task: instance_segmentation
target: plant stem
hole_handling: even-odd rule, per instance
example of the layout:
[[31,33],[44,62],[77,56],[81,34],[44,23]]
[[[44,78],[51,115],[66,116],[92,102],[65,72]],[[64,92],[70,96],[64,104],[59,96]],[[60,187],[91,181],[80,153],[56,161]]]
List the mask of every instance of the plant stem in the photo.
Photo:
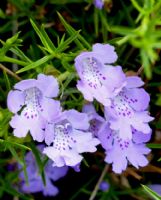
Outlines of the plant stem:
[[65,80],[71,73],[67,71],[62,74],[58,76],[58,81],[61,82]]
[[107,171],[109,167],[110,166],[106,164],[104,168],[98,181],[96,185],[95,186],[94,190],[93,190],[89,199],[90,200],[94,200],[94,199],[97,194],[97,192],[99,188],[99,186],[103,179],[106,174]]
[[5,62],[13,63],[23,66],[25,66],[29,63],[23,62],[25,61],[17,60],[17,59],[6,56],[4,56],[3,59],[0,60],[0,61]]
[[5,65],[0,64],[0,68],[7,73],[12,76],[16,79],[20,81],[21,80],[22,80],[20,77],[10,70],[4,66]]

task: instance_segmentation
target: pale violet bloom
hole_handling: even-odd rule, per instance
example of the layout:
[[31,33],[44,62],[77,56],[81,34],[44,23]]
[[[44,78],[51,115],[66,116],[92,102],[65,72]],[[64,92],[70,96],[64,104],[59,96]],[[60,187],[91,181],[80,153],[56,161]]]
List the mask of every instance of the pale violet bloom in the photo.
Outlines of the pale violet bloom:
[[90,126],[88,130],[88,131],[93,133],[94,134],[92,135],[97,137],[97,134],[100,129],[102,125],[105,121],[105,119],[97,113],[92,103],[88,103],[90,104],[85,104],[83,107],[82,112],[87,113],[89,120]]
[[111,105],[106,107],[105,110],[105,115],[107,120],[109,121],[110,127],[112,129],[119,132],[120,136],[120,138],[125,139],[131,139],[132,137],[132,127],[138,131],[147,134],[152,131],[151,130],[148,123],[154,119],[150,117],[148,111],[146,110],[149,104],[150,99],[149,94],[142,88],[138,88],[143,85],[143,83],[139,77],[133,77],[127,77],[126,80],[127,84],[126,85],[112,100],[112,101]]
[[104,2],[106,0],[94,0],[94,4],[96,8],[101,9],[103,8]]
[[128,163],[128,162],[132,165],[137,168],[145,166],[148,164],[148,159],[144,156],[146,155],[151,151],[150,149],[146,147],[145,143],[149,141],[151,137],[151,133],[146,134],[139,132],[134,129],[132,131],[132,139],[123,139],[120,137],[118,132],[110,129],[108,122],[105,122],[98,134],[98,138],[100,141],[102,146],[105,150],[106,155],[105,160],[106,163],[112,164],[112,170],[116,173],[120,173],[125,170],[126,170]]
[[[52,184],[56,181],[67,174],[68,168],[66,166],[58,168],[59,167],[54,167],[52,166],[52,162],[50,159],[45,166],[44,171],[46,183],[46,185],[44,185],[41,175],[39,174],[39,170],[37,164],[33,155],[31,151],[27,153],[25,158],[27,169],[26,167],[28,178],[28,183],[26,183],[25,178],[24,172],[22,171],[20,172],[19,177],[21,182],[20,183],[20,190],[25,193],[31,193],[42,192],[44,196],[53,196],[57,195],[59,191],[57,187]],[[38,148],[41,152],[44,147],[44,145],[39,145]],[[21,169],[20,165],[19,168],[20,169]]]
[[52,161],[53,159],[53,166],[61,167],[67,165],[75,168],[75,166],[79,166],[80,162],[82,161],[83,157],[80,153],[89,152],[94,152],[97,150],[95,146],[99,144],[99,140],[93,137],[91,132],[88,132],[89,124],[87,114],[83,113],[81,113],[73,109],[72,110],[64,111],[60,117],[56,120],[53,121],[53,123],[49,123],[45,131],[46,136],[45,140],[46,144],[50,145],[52,142],[52,145],[44,149],[43,153],[47,155]]
[[159,195],[160,195],[161,198],[161,184],[150,184],[152,185],[148,185],[148,187]]
[[93,45],[92,50],[91,52],[84,52],[79,55],[75,58],[75,66],[80,79],[77,84],[77,86],[78,90],[82,92],[85,99],[89,101],[93,101],[94,98],[99,102],[106,106],[110,105],[111,101],[112,100],[109,99],[118,94],[117,93],[125,86],[125,75],[123,72],[121,67],[119,66],[114,67],[110,65],[110,63],[114,63],[117,59],[117,55],[115,51],[114,52],[114,47],[108,44],[100,44],[98,43]]
[[99,186],[99,189],[104,192],[107,192],[109,190],[110,186],[110,184],[106,181],[102,181]]
[[15,130],[13,132],[15,136],[20,137],[25,137],[29,131],[35,141],[42,142],[44,139],[44,129],[48,120],[49,122],[51,118],[53,119],[54,117],[59,115],[60,109],[60,103],[52,99],[52,98],[57,96],[59,91],[58,84],[57,80],[52,76],[48,76],[43,74],[39,74],[37,79],[31,79],[20,81],[19,83],[15,84],[14,89],[9,92],[7,100],[8,109],[15,114],[12,118],[10,122],[11,127]]

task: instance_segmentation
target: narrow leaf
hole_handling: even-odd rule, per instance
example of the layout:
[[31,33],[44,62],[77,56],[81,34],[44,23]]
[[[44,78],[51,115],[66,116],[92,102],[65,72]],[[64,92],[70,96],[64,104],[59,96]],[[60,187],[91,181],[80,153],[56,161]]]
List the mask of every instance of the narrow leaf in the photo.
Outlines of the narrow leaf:
[[44,56],[44,57],[40,59],[35,62],[32,63],[17,71],[16,73],[21,73],[27,71],[31,69],[33,69],[37,67],[42,65],[43,64],[44,64],[50,60],[55,56],[51,55],[46,55],[48,56]]

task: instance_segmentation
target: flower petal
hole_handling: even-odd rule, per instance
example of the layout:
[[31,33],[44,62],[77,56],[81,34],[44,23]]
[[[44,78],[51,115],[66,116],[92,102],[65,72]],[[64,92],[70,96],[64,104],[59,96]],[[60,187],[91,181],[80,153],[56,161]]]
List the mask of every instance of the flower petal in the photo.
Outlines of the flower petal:
[[120,119],[114,120],[110,120],[110,128],[113,130],[119,131],[119,134],[120,138],[125,139],[131,139],[132,137],[132,132],[130,124],[128,121],[128,119],[118,118]]
[[126,158],[125,156],[119,148],[117,148],[109,150],[105,153],[107,154],[105,158],[105,162],[110,163],[112,163],[112,170],[116,173],[120,173],[126,169],[127,167],[127,163],[128,163]]
[[13,116],[10,122],[11,127],[14,128],[14,136],[19,137],[25,137],[27,134],[29,130],[27,126],[24,126],[24,122],[22,118],[18,115],[14,115],[16,116]]
[[14,88],[18,90],[24,91],[25,90],[29,88],[37,87],[38,83],[36,79],[26,79],[28,80],[23,80],[15,84]]
[[151,137],[151,132],[146,134],[143,133],[135,130],[133,130],[133,141],[137,144],[144,143],[149,141]]
[[42,191],[43,187],[43,184],[41,179],[34,179],[30,181],[29,184],[24,183],[21,188],[22,188],[23,192],[28,193],[33,193]]
[[117,55],[115,51],[114,47],[108,44],[103,44],[98,43],[94,44],[92,48],[93,52],[97,53],[102,62],[107,63],[114,63],[117,59]]
[[67,111],[65,111],[64,114],[70,123],[72,124],[73,128],[77,129],[86,130],[89,128],[89,121],[88,117],[86,113],[81,113],[73,109]]
[[144,82],[142,81],[140,77],[134,76],[128,76],[130,77],[126,77],[126,80],[127,84],[126,88],[135,88],[140,87],[144,85]]
[[138,112],[134,114],[133,118],[129,119],[130,123],[135,129],[144,133],[149,134],[151,131],[151,129],[149,125],[148,126],[148,122],[153,120],[153,118],[149,116],[147,112]]
[[41,114],[46,120],[51,122],[52,121],[60,115],[61,111],[60,102],[49,98],[43,98],[42,102],[41,103],[43,110],[42,112],[41,110]]
[[59,179],[67,174],[68,168],[67,166],[61,167],[54,167],[52,166],[52,162],[53,161],[49,160],[47,166],[46,164],[46,168],[45,168],[47,176],[52,180],[55,181]]
[[48,179],[46,180],[46,184],[47,185],[43,186],[43,191],[42,189],[44,196],[56,196],[59,192],[58,188],[52,184],[50,180]]
[[82,81],[78,81],[76,87],[77,85],[77,89],[81,92],[82,92],[85,99],[91,102],[92,100],[93,102],[93,96],[89,90],[87,89],[89,89],[86,84],[85,85]]
[[43,153],[47,155],[54,163],[53,164],[54,168],[55,166],[60,167],[61,167],[65,166],[65,162],[63,157],[61,156],[61,152],[59,152],[53,147],[46,147],[45,149],[44,147]]
[[21,109],[24,104],[24,97],[23,93],[17,90],[11,90],[8,94],[7,100],[7,104],[8,108],[11,112],[16,113]]
[[75,145],[72,145],[77,149],[75,150],[79,153],[90,152],[95,152],[97,150],[96,147],[99,143],[100,145],[100,141],[96,138],[93,138],[92,135],[92,133],[88,132],[84,132],[77,130],[75,130],[73,134],[73,137],[76,141]]
[[48,76],[43,74],[39,74],[37,78],[39,84],[39,88],[40,88],[42,92],[43,90],[43,95],[46,97],[51,97],[49,98],[55,97],[57,96],[59,92],[59,88],[58,84],[57,79],[56,79],[52,76]]
[[129,101],[129,105],[136,111],[142,111],[146,109],[147,109],[148,105],[149,105],[150,97],[148,93],[143,89],[142,88],[138,89],[139,88],[132,88],[134,89],[129,89],[125,90],[125,95],[128,97]]

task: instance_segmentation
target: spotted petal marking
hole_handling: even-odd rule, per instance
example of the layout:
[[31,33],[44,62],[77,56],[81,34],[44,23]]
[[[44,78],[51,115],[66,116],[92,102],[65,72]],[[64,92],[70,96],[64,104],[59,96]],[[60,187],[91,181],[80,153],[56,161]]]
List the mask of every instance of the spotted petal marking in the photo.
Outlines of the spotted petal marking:
[[24,115],[27,119],[36,118],[40,115],[38,114],[43,111],[43,109],[41,105],[41,101],[43,96],[42,92],[36,87],[31,87],[33,88],[26,89],[24,92],[25,100],[24,105],[25,103],[25,107],[23,111]]
[[55,124],[54,127],[54,136],[53,145],[55,149],[60,150],[67,150],[72,149],[72,144],[77,142],[76,141],[70,134],[71,132],[72,134],[72,127],[71,123],[67,120],[64,120],[60,122]]
[[83,67],[83,71],[82,72],[83,76],[83,80],[92,88],[96,89],[102,86],[102,80],[105,80],[106,79],[100,71],[98,67],[102,65],[98,60],[93,57],[89,57],[84,59],[83,59],[82,63]]
[[134,113],[134,111],[131,107],[130,104],[133,103],[137,102],[137,99],[132,99],[128,98],[124,92],[120,92],[120,94],[116,97],[115,98],[113,102],[113,106],[112,104],[111,107],[113,110],[114,108],[117,114],[118,115],[124,117],[132,117]]

